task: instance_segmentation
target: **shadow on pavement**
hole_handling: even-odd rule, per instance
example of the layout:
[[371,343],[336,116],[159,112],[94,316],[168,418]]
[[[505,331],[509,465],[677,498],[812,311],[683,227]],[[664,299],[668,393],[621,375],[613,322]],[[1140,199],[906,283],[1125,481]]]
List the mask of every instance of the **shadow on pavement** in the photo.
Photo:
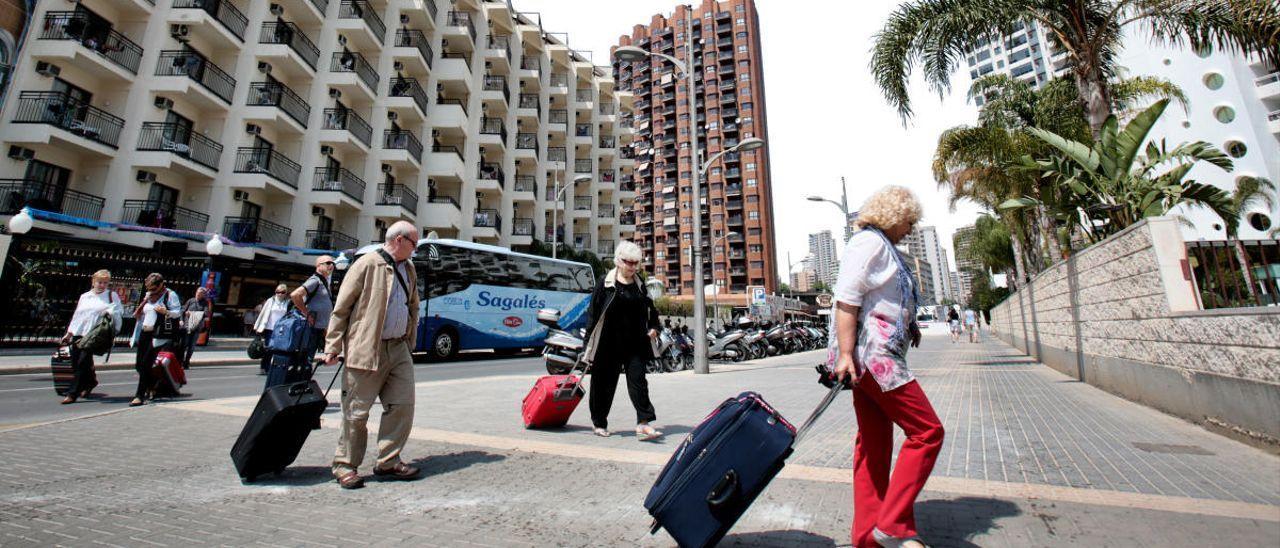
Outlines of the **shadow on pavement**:
[[431,455],[417,459],[409,463],[420,468],[424,478],[448,473],[463,469],[473,465],[490,463],[504,460],[507,456],[483,451],[464,451],[440,455]]
[[808,547],[834,547],[838,544],[831,538],[799,530],[778,530],[727,535],[720,543],[721,546],[746,546],[769,547],[791,546]]
[[966,540],[977,534],[988,532],[994,528],[996,519],[1020,515],[1021,511],[1014,503],[997,499],[973,497],[960,497],[952,499],[937,499],[918,502],[915,507],[915,512],[918,528],[925,540],[932,545],[961,547],[965,548],[980,546]]
[[995,360],[983,361],[961,362],[958,365],[996,366],[1019,365],[1034,365],[1039,362],[1029,359],[1025,359],[1023,360]]
[[254,482],[244,484],[248,486],[312,486],[335,481],[330,467],[312,466],[291,466],[285,470],[283,474],[277,476],[269,474],[260,477]]

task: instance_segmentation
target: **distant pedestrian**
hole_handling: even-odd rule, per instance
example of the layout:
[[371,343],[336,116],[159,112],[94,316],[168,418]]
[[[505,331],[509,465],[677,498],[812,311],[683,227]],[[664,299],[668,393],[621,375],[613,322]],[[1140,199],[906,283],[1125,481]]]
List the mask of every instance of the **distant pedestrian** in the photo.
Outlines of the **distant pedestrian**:
[[[284,316],[289,310],[289,303],[287,286],[281,282],[276,288],[273,296],[269,298],[260,306],[261,310],[258,314],[254,328],[254,332],[262,336],[264,349],[270,341],[272,332],[278,320]],[[271,361],[272,353],[266,351],[260,361],[260,375],[266,375]]]
[[588,340],[597,339],[585,358],[592,364],[589,405],[595,435],[609,437],[608,418],[620,373],[625,372],[628,392],[637,415],[636,437],[642,441],[654,440],[663,434],[649,424],[657,418],[650,400],[646,375],[646,365],[654,356],[650,341],[657,338],[661,325],[656,307],[647,294],[638,273],[643,255],[640,247],[628,240],[622,240],[615,249],[614,268],[602,277],[592,294],[587,332]]
[[378,435],[378,458],[373,470],[375,475],[397,480],[407,480],[417,478],[421,470],[402,461],[401,454],[412,427],[415,403],[414,371],[411,352],[416,342],[419,302],[417,275],[410,258],[416,249],[420,231],[409,222],[399,221],[388,227],[382,247],[358,258],[347,271],[327,330],[325,362],[335,364],[340,355],[346,357],[342,388],[342,425],[331,471],[343,489],[357,489],[365,483],[358,471],[366,451],[368,417],[376,398],[383,406]]
[[254,328],[259,313],[261,309],[261,305],[256,305],[255,307],[247,309],[243,314],[243,332],[244,336],[249,337],[253,336],[254,332]]
[[970,344],[978,342],[978,322],[976,312],[971,309],[966,309],[963,314],[964,327],[969,339]]
[[[904,187],[888,186],[875,192],[861,208],[856,223],[860,228],[846,243],[835,289],[833,354],[837,378],[853,381],[853,403],[857,424],[853,463],[854,473],[854,521],[851,538],[854,547],[896,546],[924,547],[917,535],[913,506],[933,469],[945,432],[930,402],[909,369],[905,360],[909,347],[920,345],[921,333],[914,314],[918,300],[918,288],[909,266],[894,246],[910,232],[921,216],[921,207],[916,197]],[[894,423],[904,430],[906,438],[891,474]]]
[[960,317],[955,308],[949,307],[947,317],[951,338],[953,344],[957,343],[962,331]]
[[93,355],[90,351],[78,348],[77,343],[94,327],[101,322],[101,317],[110,316],[114,327],[114,332],[118,333],[122,324],[123,307],[119,297],[109,289],[111,274],[106,270],[99,270],[91,276],[91,289],[81,295],[66,332],[61,341],[61,345],[68,345],[74,376],[71,386],[62,403],[67,404],[73,403],[79,398],[87,397],[98,384],[94,370]]
[[132,314],[136,322],[131,344],[136,348],[135,366],[139,379],[134,398],[129,405],[134,406],[144,405],[159,381],[151,374],[157,355],[162,349],[170,349],[181,335],[178,325],[181,315],[181,302],[175,292],[167,288],[163,276],[158,273],[151,273],[144,280],[145,293]]
[[194,350],[200,336],[208,331],[208,326],[212,311],[212,302],[208,295],[207,287],[200,286],[196,291],[195,296],[187,301],[183,307],[183,323],[185,334],[184,354],[182,363],[184,368],[189,369]]
[[334,303],[332,292],[332,274],[336,267],[336,261],[332,256],[322,255],[315,260],[316,270],[305,282],[290,294],[292,302],[302,315],[307,318],[312,327],[313,349],[307,355],[312,357],[323,345],[325,331],[329,325]]

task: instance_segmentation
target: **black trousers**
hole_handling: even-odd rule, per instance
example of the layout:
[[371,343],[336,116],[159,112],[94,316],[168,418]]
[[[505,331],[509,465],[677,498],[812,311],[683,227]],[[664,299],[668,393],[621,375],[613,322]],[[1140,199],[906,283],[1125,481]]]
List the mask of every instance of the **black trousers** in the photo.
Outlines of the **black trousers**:
[[264,354],[260,361],[260,369],[264,372],[269,372],[272,359],[272,353],[265,350],[266,345],[269,343],[272,332],[271,330],[264,330],[261,334],[263,340]]
[[77,336],[72,338],[72,343],[69,348],[71,363],[73,370],[73,381],[68,394],[79,397],[82,391],[89,390],[98,384],[93,362],[93,356],[91,352],[79,349],[75,344],[83,337]]
[[601,356],[591,368],[589,391],[589,406],[593,424],[598,428],[607,428],[608,417],[615,394],[619,375],[625,372],[628,392],[637,415],[637,423],[647,423],[657,419],[649,395],[646,374],[646,365],[650,357],[638,354],[621,357]]
[[191,360],[199,337],[201,333],[200,331],[184,334],[185,338],[183,352],[184,350],[183,361],[184,368],[189,368],[191,364]]
[[151,333],[144,332],[139,335],[136,345],[135,370],[139,376],[138,384],[135,393],[135,398],[145,400],[148,394],[154,387],[156,379],[152,376],[152,369],[159,350],[153,346],[154,338]]

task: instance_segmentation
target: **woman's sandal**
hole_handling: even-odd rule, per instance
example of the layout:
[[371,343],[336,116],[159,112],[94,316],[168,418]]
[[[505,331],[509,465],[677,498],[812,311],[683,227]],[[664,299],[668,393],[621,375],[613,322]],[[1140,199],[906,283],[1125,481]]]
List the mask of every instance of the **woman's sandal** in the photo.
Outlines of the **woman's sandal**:
[[129,403],[129,407],[134,407],[141,406],[145,404],[145,400],[143,400],[139,398],[135,398]]
[[75,403],[77,400],[77,396],[73,394],[67,394],[61,402],[63,405]]
[[637,426],[636,431],[637,439],[640,441],[651,441],[661,437],[663,433],[646,424]]
[[607,429],[601,428],[594,428],[593,433],[600,437],[609,437],[611,434]]

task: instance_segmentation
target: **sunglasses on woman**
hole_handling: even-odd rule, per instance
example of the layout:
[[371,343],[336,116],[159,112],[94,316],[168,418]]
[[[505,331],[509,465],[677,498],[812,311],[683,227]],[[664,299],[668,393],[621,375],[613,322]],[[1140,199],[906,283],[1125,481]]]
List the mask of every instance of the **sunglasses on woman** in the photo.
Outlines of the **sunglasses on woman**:
[[640,261],[636,260],[631,260],[623,259],[622,262],[627,265],[630,266],[634,267],[639,265]]

